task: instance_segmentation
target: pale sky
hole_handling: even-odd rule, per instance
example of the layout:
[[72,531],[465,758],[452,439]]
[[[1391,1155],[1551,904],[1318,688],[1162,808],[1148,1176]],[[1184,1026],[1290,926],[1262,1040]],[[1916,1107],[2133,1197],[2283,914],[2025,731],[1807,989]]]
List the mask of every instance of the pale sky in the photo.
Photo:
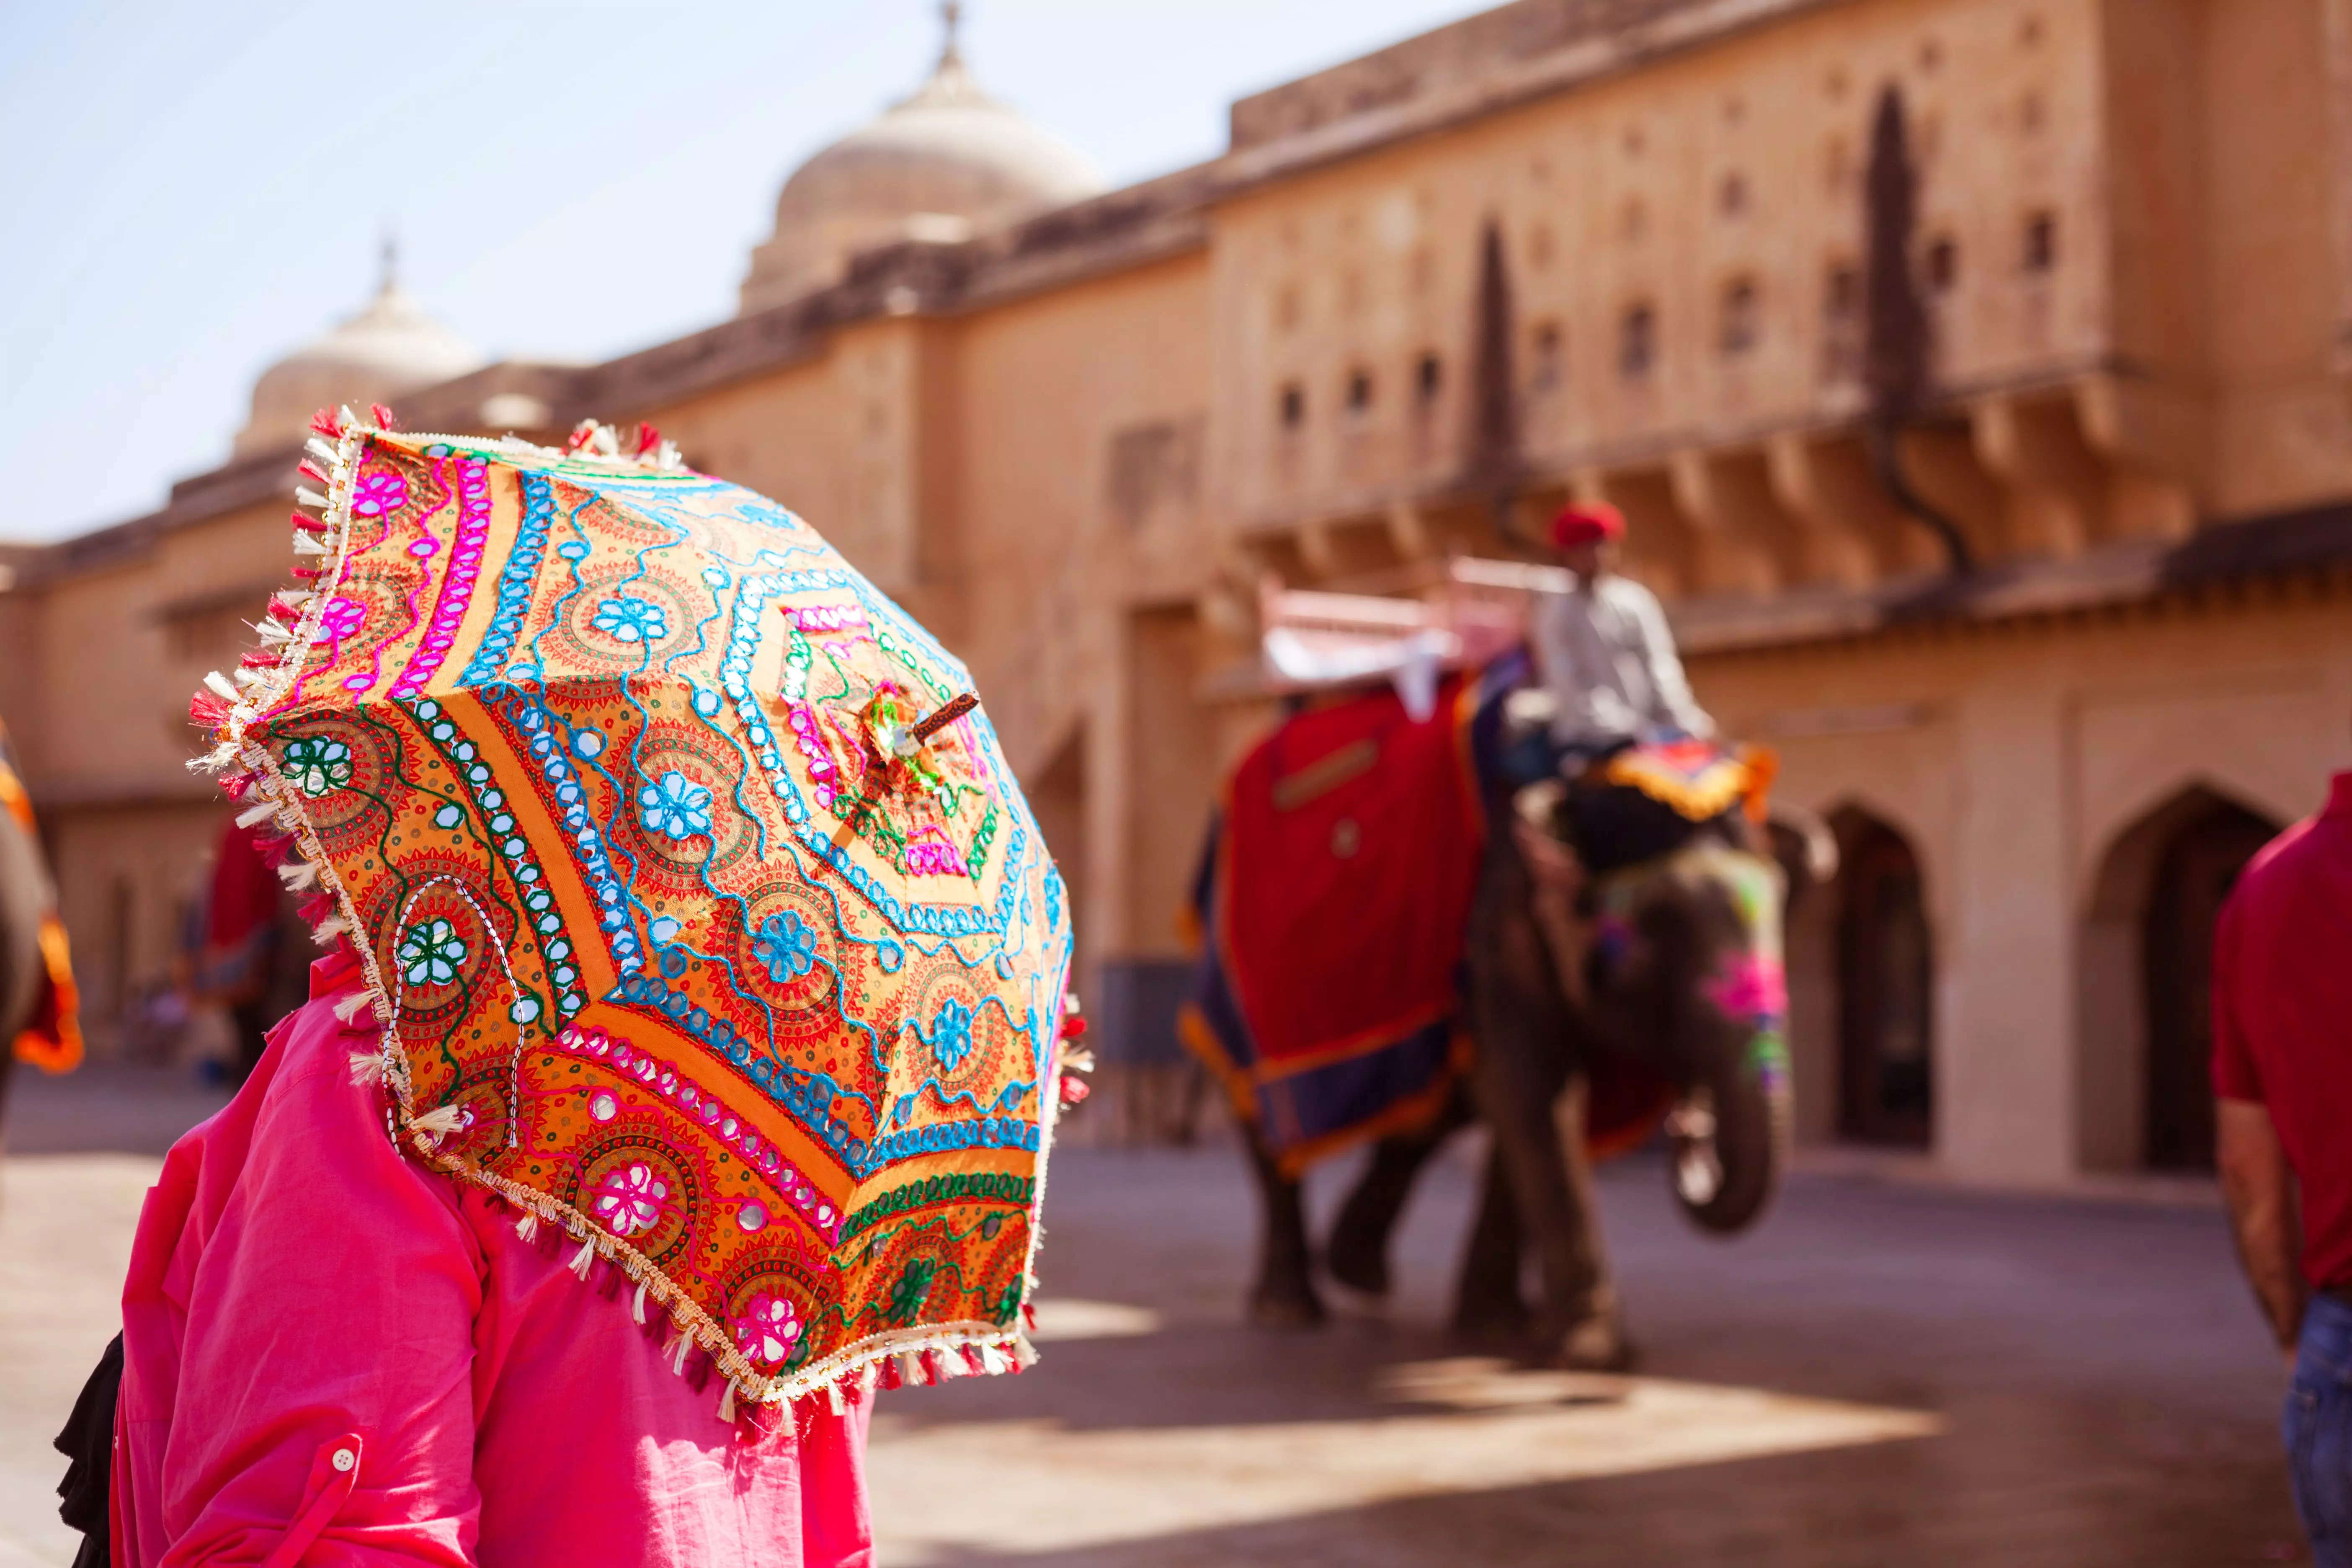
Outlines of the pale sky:
[[[15,191],[0,215],[0,539],[56,539],[160,506],[171,480],[223,461],[260,370],[361,306],[373,289],[379,236],[396,230],[408,290],[489,356],[595,361],[723,320],[783,177],[800,160],[916,87],[935,58],[940,29],[932,0],[704,0],[694,4],[425,0],[332,5],[244,0],[0,0],[0,132]],[[1165,172],[1221,152],[1229,100],[1479,9],[1478,0],[970,0],[963,49],[980,84],[1090,154],[1116,184]]]

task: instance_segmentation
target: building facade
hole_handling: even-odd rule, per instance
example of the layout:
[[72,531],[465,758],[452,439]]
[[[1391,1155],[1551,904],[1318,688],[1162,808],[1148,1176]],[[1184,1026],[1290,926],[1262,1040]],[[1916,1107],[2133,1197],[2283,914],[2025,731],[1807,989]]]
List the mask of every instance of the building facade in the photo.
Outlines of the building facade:
[[[1355,588],[1402,582],[1451,553],[1516,554],[1513,523],[1577,495],[1615,500],[1633,521],[1627,567],[1666,600],[1701,698],[1728,730],[1780,751],[1780,799],[1827,819],[1844,849],[1839,880],[1796,910],[1790,969],[1802,1137],[1913,1148],[1960,1180],[2027,1184],[2202,1159],[2203,945],[2230,877],[2262,837],[2315,806],[2352,732],[2352,0],[1524,0],[1235,103],[1226,153],[1158,180],[1087,195],[1086,166],[984,100],[952,53],[919,94],[793,178],[732,321],[605,364],[430,371],[386,353],[342,366],[351,402],[393,395],[404,426],[558,435],[581,416],[652,421],[698,466],[784,500],[964,654],[1075,890],[1087,983],[1115,1053],[1159,1050],[1182,948],[1178,913],[1222,767],[1269,719],[1264,705],[1219,700],[1221,672],[1250,657],[1258,583]],[[249,430],[228,465],[180,483],[161,511],[50,547],[16,549],[0,609],[0,697],[51,837],[97,1037],[166,971],[221,806],[186,773],[185,700],[283,577],[292,445]],[[1864,435],[1873,117],[1895,89],[1917,201],[1906,264],[1927,312],[1930,380],[1893,445],[1910,486],[1958,529],[1979,567],[1955,578],[1936,534],[1894,500]],[[301,385],[338,374],[332,353],[306,351]]]

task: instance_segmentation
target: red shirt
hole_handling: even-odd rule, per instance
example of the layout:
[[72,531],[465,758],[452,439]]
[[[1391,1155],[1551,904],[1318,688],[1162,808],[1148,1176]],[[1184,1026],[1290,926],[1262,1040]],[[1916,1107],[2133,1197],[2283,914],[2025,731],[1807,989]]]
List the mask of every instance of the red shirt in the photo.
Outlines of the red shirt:
[[2338,773],[2325,811],[2283,833],[2250,862],[2224,907],[2217,931],[2212,984],[2215,1092],[2221,1097],[2265,1105],[2301,1186],[2305,1275],[2315,1289],[2352,1288],[2352,773]]

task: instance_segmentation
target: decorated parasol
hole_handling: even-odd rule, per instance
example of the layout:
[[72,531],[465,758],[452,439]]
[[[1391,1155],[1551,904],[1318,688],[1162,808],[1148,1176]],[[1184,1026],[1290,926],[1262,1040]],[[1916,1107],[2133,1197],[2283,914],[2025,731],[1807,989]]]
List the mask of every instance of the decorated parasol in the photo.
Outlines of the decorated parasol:
[[367,981],[355,1079],[382,1082],[387,1132],[412,1156],[515,1205],[518,1227],[634,1311],[683,1374],[724,1376],[722,1405],[1018,1368],[1032,1357],[1022,1331],[1053,1119],[1071,934],[1065,892],[963,667],[795,515],[755,493],[690,471],[647,429],[626,456],[608,430],[584,425],[567,451],[462,437],[394,434],[384,410],[319,419],[293,522],[303,587],[277,596],[235,679],[213,675],[194,712],[215,731],[207,763],[289,844],[287,870],[324,937],[353,943]]

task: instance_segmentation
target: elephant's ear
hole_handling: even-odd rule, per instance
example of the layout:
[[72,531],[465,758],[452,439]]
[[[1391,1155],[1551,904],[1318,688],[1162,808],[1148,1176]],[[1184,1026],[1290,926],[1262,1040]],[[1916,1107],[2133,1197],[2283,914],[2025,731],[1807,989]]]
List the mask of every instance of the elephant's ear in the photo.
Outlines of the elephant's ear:
[[1827,885],[1838,874],[1840,853],[1835,835],[1821,816],[1801,807],[1776,806],[1766,825],[1769,851],[1782,870],[1786,881],[1788,907],[1793,909],[1811,889]]

